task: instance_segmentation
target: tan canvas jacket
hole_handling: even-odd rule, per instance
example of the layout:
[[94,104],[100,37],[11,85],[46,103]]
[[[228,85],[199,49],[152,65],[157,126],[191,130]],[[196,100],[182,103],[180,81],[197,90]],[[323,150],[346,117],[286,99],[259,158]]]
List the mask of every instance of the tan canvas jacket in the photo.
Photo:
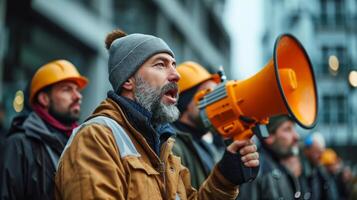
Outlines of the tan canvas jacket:
[[114,136],[111,128],[105,125],[97,123],[93,123],[82,126],[70,142],[60,159],[55,179],[56,186],[55,199],[75,200],[84,199],[115,199],[122,200],[126,199],[139,200],[192,200],[196,199],[203,200],[231,200],[235,199],[238,194],[238,187],[232,184],[222,176],[217,167],[213,171],[197,192],[191,185],[190,180],[190,174],[187,168],[182,165],[180,158],[172,154],[172,149],[175,139],[169,138],[161,147],[160,157],[157,156],[146,141],[142,134],[137,131],[126,118],[121,107],[111,99],[105,99],[90,118],[101,116],[105,116],[115,121],[123,129],[135,148],[137,152],[133,153],[125,150],[121,152],[122,147],[118,146],[118,142]]

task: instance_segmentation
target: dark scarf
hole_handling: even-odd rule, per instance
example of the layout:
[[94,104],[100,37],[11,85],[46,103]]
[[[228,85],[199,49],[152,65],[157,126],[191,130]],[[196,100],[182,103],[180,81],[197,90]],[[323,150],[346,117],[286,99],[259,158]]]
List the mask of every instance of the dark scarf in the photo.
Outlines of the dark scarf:
[[132,126],[139,132],[143,135],[150,146],[155,152],[159,156],[161,145],[170,137],[175,134],[174,129],[168,124],[159,124],[154,127],[151,121],[152,117],[152,113],[151,113],[142,106],[136,102],[132,100],[122,96],[118,95],[113,91],[108,91],[108,97],[117,103],[122,109],[126,117]]
[[36,104],[33,106],[33,110],[47,123],[53,127],[61,132],[65,133],[67,136],[68,138],[71,134],[73,129],[77,127],[78,125],[76,122],[72,123],[70,127],[66,126],[60,122],[52,116],[43,108],[40,105]]

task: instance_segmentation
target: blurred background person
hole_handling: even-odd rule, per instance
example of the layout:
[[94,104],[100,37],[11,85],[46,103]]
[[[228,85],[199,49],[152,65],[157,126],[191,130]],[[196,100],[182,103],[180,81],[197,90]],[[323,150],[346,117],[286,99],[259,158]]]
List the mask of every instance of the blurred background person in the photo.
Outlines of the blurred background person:
[[303,152],[301,155],[301,161],[303,164],[303,173],[302,178],[305,183],[310,191],[312,199],[338,199],[338,194],[336,185],[332,178],[329,175],[324,167],[320,163],[321,157],[325,149],[325,141],[323,137],[320,133],[316,132],[308,135],[304,140]]
[[[267,128],[269,135],[267,138],[263,138],[259,137],[261,142],[261,147],[259,151],[261,164],[260,171],[257,178],[250,183],[246,183],[242,185],[238,199],[250,200],[259,199],[299,199],[303,197],[299,181],[296,176],[301,172],[298,166],[294,167],[294,169],[286,167],[287,163],[295,164],[294,158],[291,156],[295,156],[299,153],[298,144],[299,136],[295,129],[295,124],[289,116],[285,115],[278,115],[270,118]],[[293,160],[286,160],[291,158]]]
[[0,152],[1,156],[0,167],[0,199],[53,199],[54,191],[54,175],[58,160],[72,131],[77,125],[77,121],[79,117],[82,97],[79,91],[87,85],[87,79],[79,74],[75,66],[71,63],[65,60],[56,60],[40,67],[33,77],[31,84],[30,101],[33,111],[24,117],[18,118],[13,122],[5,141]]
[[208,137],[213,138],[212,134],[208,132],[201,121],[199,114],[199,111],[194,99],[195,94],[201,90],[212,89],[220,83],[220,78],[218,74],[210,74],[204,67],[197,63],[188,61],[178,65],[177,70],[181,77],[178,83],[180,94],[177,106],[180,112],[180,117],[173,125],[177,132],[175,145],[172,152],[181,157],[182,163],[185,166],[190,170],[192,185],[194,188],[198,189],[211,172],[215,164],[221,157],[224,151],[225,150],[219,151],[217,147],[213,145],[213,141],[207,142],[203,137]]
[[321,164],[326,168],[328,173],[333,179],[337,188],[338,195],[339,199],[344,200],[349,198],[352,184],[352,174],[351,169],[347,166],[345,166],[342,160],[338,156],[334,150],[330,148],[327,148],[323,153],[320,160]]

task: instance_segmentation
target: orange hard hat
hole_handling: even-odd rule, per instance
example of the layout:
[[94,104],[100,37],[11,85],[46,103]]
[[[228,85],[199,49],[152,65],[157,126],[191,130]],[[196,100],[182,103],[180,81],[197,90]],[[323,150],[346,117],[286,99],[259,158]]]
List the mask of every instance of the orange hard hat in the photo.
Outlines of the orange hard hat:
[[74,65],[70,62],[66,60],[56,60],[42,66],[38,69],[33,77],[31,82],[30,97],[30,104],[33,105],[36,95],[40,90],[48,86],[61,81],[67,80],[75,82],[79,86],[80,90],[86,86],[88,82],[87,78],[81,76]]
[[336,153],[333,149],[328,148],[328,149],[325,150],[322,155],[320,159],[320,163],[323,165],[331,165],[337,163],[338,159],[338,157]]
[[217,83],[220,83],[220,78],[218,74],[210,74],[204,67],[199,64],[195,62],[189,61],[188,61],[181,64],[176,68],[181,77],[178,83],[180,93],[192,88],[197,85],[203,82],[211,79]]

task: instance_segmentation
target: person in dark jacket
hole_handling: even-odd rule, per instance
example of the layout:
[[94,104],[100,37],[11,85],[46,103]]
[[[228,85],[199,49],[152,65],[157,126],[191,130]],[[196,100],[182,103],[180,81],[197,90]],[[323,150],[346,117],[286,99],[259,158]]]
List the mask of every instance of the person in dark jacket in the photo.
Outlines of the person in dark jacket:
[[241,192],[238,198],[243,200],[268,199],[304,199],[304,194],[302,194],[299,181],[294,172],[283,164],[285,160],[297,155],[299,151],[298,144],[299,137],[295,129],[295,125],[292,119],[286,115],[280,115],[269,118],[271,119],[267,127],[269,134],[268,138],[259,138],[261,142],[261,147],[259,151],[261,167],[257,178],[252,182],[243,184],[241,187]]
[[307,185],[308,190],[311,194],[311,199],[332,200],[339,199],[338,194],[337,188],[336,184],[333,179],[328,173],[325,167],[321,165],[320,160],[323,153],[325,149],[325,141],[323,137],[320,133],[314,133],[309,135],[304,139],[304,143],[303,152],[301,155],[301,159],[303,164],[303,170],[301,179],[306,179],[304,180]]
[[351,189],[352,181],[352,173],[350,167],[344,164],[342,160],[333,149],[329,148],[327,148],[323,153],[321,157],[320,162],[326,169],[328,173],[333,179],[335,183],[337,189],[338,195],[340,200],[345,200],[349,198]]
[[54,191],[54,176],[58,160],[69,137],[73,128],[77,126],[76,122],[79,118],[81,99],[80,89],[84,88],[87,84],[87,79],[79,74],[77,70],[73,64],[65,60],[56,60],[45,65],[39,68],[32,79],[30,91],[30,101],[33,111],[25,115],[21,115],[13,119],[11,127],[1,148],[0,155],[0,199],[53,199]]
[[[179,120],[173,123],[177,131],[176,142],[173,151],[176,155],[180,156],[184,165],[190,170],[192,185],[194,188],[198,188],[209,175],[217,161],[219,160],[223,152],[218,150],[213,144],[213,135],[204,127],[199,118],[199,111],[194,100],[194,95],[199,91],[209,89],[213,89],[219,81],[219,75],[212,75],[202,66],[194,62],[188,61],[181,64],[176,68],[181,77],[178,83],[180,90],[180,97],[178,103],[178,108],[181,114]],[[209,137],[212,142],[207,142],[203,137]],[[192,74],[196,74],[193,77]]]

